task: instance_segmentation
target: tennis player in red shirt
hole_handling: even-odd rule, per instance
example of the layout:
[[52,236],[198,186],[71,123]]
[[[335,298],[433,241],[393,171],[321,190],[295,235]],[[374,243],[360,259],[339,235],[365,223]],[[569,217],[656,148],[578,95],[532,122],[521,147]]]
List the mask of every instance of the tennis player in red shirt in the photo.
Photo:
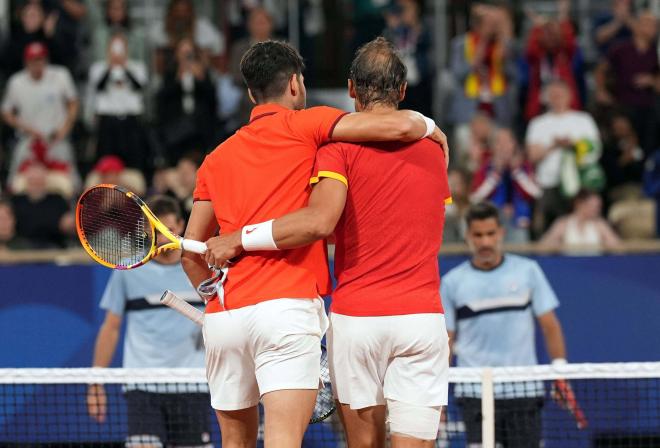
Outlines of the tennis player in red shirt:
[[[244,244],[254,250],[229,269],[222,294],[207,303],[204,327],[206,365],[212,404],[219,419],[224,446],[244,447],[256,445],[258,422],[257,405],[261,397],[265,411],[265,446],[270,447],[299,447],[313,409],[319,383],[320,340],[328,325],[320,295],[330,293],[326,248],[323,242],[281,252],[260,251],[262,231],[246,231]],[[386,114],[368,112],[351,114],[328,107],[305,109],[305,89],[302,74],[303,64],[300,55],[289,45],[278,42],[264,42],[252,46],[241,60],[241,69],[251,97],[256,103],[250,122],[208,155],[198,172],[193,207],[185,237],[204,241],[214,235],[219,227],[223,233],[240,229],[247,224],[290,213],[306,205],[310,194],[309,181],[318,147],[333,140],[367,141],[399,139],[413,141],[434,133],[446,147],[446,139],[431,121],[414,112],[393,110]],[[183,265],[192,283],[197,284],[210,275],[206,260],[194,254],[184,254]]]
[[[289,249],[303,246],[328,236],[334,231],[336,237],[335,272],[338,284],[333,294],[328,339],[332,381],[350,447],[384,446],[387,413],[393,447],[432,447],[437,436],[442,406],[447,405],[448,341],[439,291],[440,282],[437,258],[441,243],[446,201],[450,201],[445,156],[437,144],[427,138],[413,143],[328,144],[319,150],[311,183],[315,185],[307,207],[269,222],[245,226],[242,231],[208,240],[207,261],[219,263],[253,247],[246,233],[262,235],[259,250]],[[357,110],[386,115],[395,110],[405,94],[406,69],[390,44],[381,37],[360,48],[352,64],[349,89]]]

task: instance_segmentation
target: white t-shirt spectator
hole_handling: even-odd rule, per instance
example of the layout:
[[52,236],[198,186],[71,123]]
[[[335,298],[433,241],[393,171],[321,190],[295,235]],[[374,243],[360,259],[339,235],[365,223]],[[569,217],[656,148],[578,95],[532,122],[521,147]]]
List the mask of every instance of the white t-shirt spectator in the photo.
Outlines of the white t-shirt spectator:
[[[93,64],[90,69],[89,78],[91,108],[95,114],[115,116],[128,115],[141,115],[144,111],[144,99],[142,89],[148,81],[147,69],[144,63],[137,61],[128,61],[125,69],[117,67],[109,69],[107,62],[100,61]],[[105,88],[97,91],[100,81],[108,74],[108,79]],[[134,83],[139,84],[139,88]]]
[[[565,138],[575,141],[586,139],[600,145],[600,138],[597,126],[591,115],[584,112],[574,111],[569,111],[560,114],[549,112],[532,119],[527,130],[526,145],[540,145],[546,148],[552,148],[555,140]],[[544,188],[553,188],[559,186],[562,155],[562,150],[552,150],[536,164],[536,179],[539,185]]]
[[[194,42],[198,47],[209,51],[211,55],[216,56],[221,55],[225,53],[225,39],[221,32],[207,19],[199,16],[195,21]],[[158,48],[168,46],[170,42],[164,27],[164,22],[159,22],[150,30],[150,38],[154,46]]]
[[77,98],[74,82],[68,70],[64,67],[50,65],[46,67],[43,77],[39,80],[33,79],[25,69],[13,75],[9,80],[8,85],[2,105],[2,110],[6,112],[15,111],[20,121],[46,135],[50,135],[64,125],[67,115],[66,103]]

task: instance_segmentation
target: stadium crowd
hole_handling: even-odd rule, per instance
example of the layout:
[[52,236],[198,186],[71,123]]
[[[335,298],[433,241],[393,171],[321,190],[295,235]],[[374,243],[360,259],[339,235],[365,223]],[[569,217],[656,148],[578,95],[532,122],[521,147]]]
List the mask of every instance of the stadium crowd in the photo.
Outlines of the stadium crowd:
[[[442,83],[442,106],[435,117],[451,137],[452,157],[449,176],[454,203],[448,208],[444,242],[464,241],[464,214],[470,204],[489,199],[501,209],[508,243],[538,242],[549,247],[589,246],[588,254],[619,247],[622,240],[659,237],[660,231],[660,138],[658,134],[660,73],[656,15],[642,2],[619,0],[596,2],[601,9],[592,13],[586,30],[571,1],[559,0],[541,15],[530,1],[524,14],[501,1],[450,2],[448,21],[452,35],[447,68],[434,64],[431,3],[414,0],[357,0],[349,2],[303,2],[301,51],[307,62],[306,81],[311,87],[345,86],[346,72],[322,54],[350,54],[359,45],[380,34],[395,44],[407,67],[408,94],[401,106],[432,115],[435,78],[440,71],[451,74],[451,83]],[[241,56],[251,43],[287,36],[284,2],[236,0],[226,2],[222,22],[205,17],[193,0],[171,0],[163,3],[162,20],[147,23],[132,16],[141,1],[28,0],[11,2],[11,25],[0,54],[3,129],[0,150],[0,250],[57,248],[75,245],[74,203],[82,188],[99,183],[119,183],[142,195],[165,194],[178,200],[185,213],[190,213],[196,170],[206,154],[247,121],[251,107],[238,68]]]

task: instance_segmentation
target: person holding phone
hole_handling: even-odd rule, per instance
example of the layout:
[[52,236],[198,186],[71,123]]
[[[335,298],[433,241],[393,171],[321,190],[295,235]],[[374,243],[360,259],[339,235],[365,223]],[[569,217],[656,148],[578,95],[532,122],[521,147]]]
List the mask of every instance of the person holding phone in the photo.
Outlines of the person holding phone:
[[157,111],[161,138],[169,164],[175,165],[181,156],[187,152],[194,151],[205,153],[209,151],[217,144],[216,133],[218,128],[216,115],[217,107],[215,88],[199,49],[191,39],[185,37],[176,46],[175,57],[176,63],[173,70],[165,74],[162,87],[157,95]]
[[105,60],[96,62],[90,67],[89,77],[88,114],[92,116],[93,125],[97,133],[96,145],[97,157],[112,155],[118,156],[128,167],[141,169],[145,167],[148,154],[145,152],[146,140],[142,120],[145,108],[144,91],[148,81],[147,67],[144,63],[129,58],[127,37],[123,34],[117,32],[108,42]]

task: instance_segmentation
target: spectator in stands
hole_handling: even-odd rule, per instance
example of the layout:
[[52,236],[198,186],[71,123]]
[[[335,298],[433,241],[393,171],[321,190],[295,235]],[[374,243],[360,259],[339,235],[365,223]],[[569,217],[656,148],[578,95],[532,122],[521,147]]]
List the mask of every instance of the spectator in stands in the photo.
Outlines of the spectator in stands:
[[142,121],[145,108],[144,101],[144,91],[148,82],[147,69],[144,63],[129,59],[128,43],[124,35],[116,34],[109,40],[104,60],[97,61],[90,67],[88,102],[95,118],[96,136],[96,156],[115,155],[121,158],[129,167],[141,170],[145,168],[149,154],[147,141]]
[[602,200],[597,193],[582,189],[575,198],[573,212],[568,215],[557,220],[539,242],[540,247],[550,250],[560,248],[567,254],[598,255],[604,250],[618,249],[621,244],[620,239],[601,215],[602,207]]
[[660,149],[656,149],[647,159],[645,164],[643,178],[644,190],[647,195],[655,200],[655,215],[656,237],[660,237]]
[[271,17],[265,8],[255,7],[249,13],[247,24],[248,36],[238,40],[231,46],[229,68],[233,83],[233,87],[241,97],[234,117],[232,117],[233,124],[229,124],[229,127],[235,129],[248,123],[253,104],[247,94],[247,90],[240,69],[240,62],[243,55],[253,44],[271,39],[273,36],[273,22]]
[[457,243],[465,241],[465,214],[470,206],[469,197],[469,175],[463,170],[453,169],[448,172],[448,181],[453,201],[445,206],[445,222],[443,230],[443,243]]
[[41,42],[34,42],[26,47],[24,56],[26,68],[12,76],[9,80],[2,105],[2,115],[5,122],[17,132],[18,139],[14,148],[10,164],[9,182],[13,182],[13,177],[26,161],[35,160],[51,168],[69,172],[73,182],[78,182],[73,151],[68,139],[77,116],[79,104],[73,80],[68,70],[63,67],[49,65],[47,48]]
[[[267,11],[269,15],[273,20],[273,25],[276,30],[283,31],[287,20],[287,0],[226,0],[222,3],[226,4],[227,18],[229,26],[229,35],[236,40],[246,37],[249,32],[248,27],[249,18],[252,11],[257,8],[262,8]],[[321,0],[310,0],[299,4],[302,9],[306,8],[308,3],[317,3]],[[305,27],[305,23],[309,18],[304,16],[303,28]]]
[[121,34],[126,37],[128,49],[128,58],[132,60],[144,63],[148,62],[145,52],[146,46],[144,29],[134,22],[130,16],[127,0],[108,0],[105,5],[102,15],[97,21],[92,30],[92,46],[91,51],[92,61],[100,61],[106,58],[109,43],[113,36]]
[[486,160],[490,158],[490,145],[495,128],[493,121],[488,114],[481,112],[477,112],[472,118],[468,126],[457,129],[455,139],[455,144],[456,150],[453,156],[459,168],[467,171],[471,173],[475,172],[482,164]]
[[45,10],[49,20],[53,21],[54,32],[58,40],[65,43],[63,48],[64,52],[60,54],[61,60],[57,60],[56,62],[67,67],[76,78],[86,73],[86,67],[83,66],[79,57],[82,49],[82,23],[87,17],[87,8],[85,4],[85,0],[29,0],[34,2],[41,3]]
[[[575,195],[580,187],[581,179],[575,179],[577,169],[592,168],[600,157],[600,139],[597,127],[593,119],[588,113],[571,110],[571,88],[562,80],[555,80],[546,86],[545,92],[549,107],[548,112],[535,118],[531,121],[527,130],[526,140],[527,154],[531,163],[535,165],[536,180],[543,191],[541,198],[537,201],[534,226],[537,234],[543,233],[556,218],[569,210],[571,197]],[[576,154],[578,144],[586,145],[587,149],[579,151],[579,167]]]
[[[180,251],[169,251],[161,254],[140,269],[112,272],[99,306],[107,313],[98,333],[93,356],[93,367],[110,367],[120,336],[123,317],[127,320],[122,367],[128,368],[170,368],[177,367],[200,368],[204,367],[204,349],[201,329],[189,319],[161,305],[159,299],[165,289],[169,289],[183,299],[197,305],[202,305],[201,300],[189,282],[180,264]],[[206,386],[138,385],[127,388],[125,395],[128,413],[128,435],[125,446],[155,447],[174,446],[208,446],[210,441],[209,396]],[[155,197],[147,203],[156,216],[175,234],[181,234],[185,228],[177,203],[169,198]],[[104,385],[95,384],[88,387],[87,402],[89,414],[101,424],[108,419],[108,404]],[[165,240],[160,233],[157,239]]]
[[171,69],[176,63],[177,46],[180,41],[190,39],[199,48],[198,57],[207,67],[211,67],[220,70],[221,58],[225,52],[225,40],[223,35],[207,18],[198,16],[195,11],[193,0],[170,0],[164,21],[156,25],[151,31],[152,44],[156,47],[155,61],[156,71],[161,74]]
[[176,65],[173,71],[167,73],[164,79],[163,85],[157,95],[157,111],[163,143],[170,163],[176,164],[181,155],[189,151],[196,151],[205,153],[217,145],[216,137],[216,103],[215,88],[199,51],[192,40],[187,38],[180,41],[176,48]]
[[562,80],[567,86],[570,93],[570,105],[572,109],[580,109],[581,105],[577,82],[574,71],[573,66],[578,50],[574,27],[569,16],[570,3],[566,0],[558,0],[559,14],[558,19],[547,19],[543,17],[533,15],[534,24],[528,38],[526,54],[526,60],[529,70],[526,96],[525,119],[528,121],[542,113],[544,104],[542,93],[547,85],[555,80]]
[[429,30],[422,21],[420,15],[420,6],[417,0],[399,0],[395,6],[389,9],[386,19],[387,26],[383,33],[384,37],[394,44],[402,59],[407,69],[407,87],[405,99],[400,105],[401,108],[415,110],[427,116],[432,116],[432,88],[434,67],[431,58],[431,35]]
[[9,199],[0,198],[0,253],[7,250],[16,250],[29,248],[29,242],[24,239],[17,236],[16,233],[16,219],[14,213],[12,204]]
[[513,133],[510,129],[503,128],[497,131],[494,136],[492,146],[492,158],[484,162],[473,178],[472,191],[470,198],[471,202],[476,203],[489,200],[500,209],[503,215],[503,223],[505,230],[505,241],[511,243],[524,243],[529,241],[533,201],[541,196],[542,192],[534,180],[531,165],[526,161]]
[[510,126],[514,115],[512,93],[516,79],[516,68],[512,24],[508,11],[503,7],[488,6],[477,1],[471,8],[471,30],[464,35],[458,36],[453,40],[451,48],[451,71],[458,85],[454,94],[450,115],[453,122],[459,126],[469,123],[476,111],[482,111],[492,117],[499,126]]
[[3,73],[8,77],[21,70],[24,66],[24,52],[26,47],[33,42],[41,42],[47,47],[54,63],[61,64],[64,60],[62,55],[65,51],[66,42],[62,40],[62,36],[54,33],[56,24],[53,16],[46,17],[44,10],[39,2],[26,2],[20,10],[20,22],[12,27],[9,38],[3,50]]
[[611,0],[611,9],[604,14],[600,14],[594,22],[594,40],[601,55],[606,55],[610,47],[615,44],[631,37],[634,25],[633,4],[633,0]]
[[193,203],[193,192],[195,188],[197,170],[201,164],[201,158],[198,153],[190,152],[183,155],[179,160],[175,168],[166,171],[165,178],[165,184],[166,188],[164,194],[177,200],[182,210],[184,221],[189,218]]
[[17,236],[29,241],[30,247],[36,249],[60,248],[65,246],[66,236],[75,233],[75,220],[67,202],[62,196],[49,192],[47,186],[47,171],[46,167],[35,162],[25,170],[26,187],[24,192],[10,197],[16,218]]
[[602,160],[602,164],[607,178],[607,191],[609,201],[613,201],[619,198],[625,189],[632,187],[637,191],[641,190],[641,186],[644,158],[644,153],[639,144],[639,140],[630,120],[624,115],[617,115],[612,118],[610,125],[611,135],[605,142]]
[[111,155],[107,155],[100,158],[86,178],[85,183],[85,189],[100,184],[112,184],[122,186],[142,197],[146,191],[146,182],[140,171],[126,167],[122,160],[116,156]]
[[[535,320],[539,325],[545,340],[547,352],[553,364],[566,364],[566,351],[561,326],[554,311],[560,303],[537,262],[519,256],[503,253],[502,244],[505,232],[496,207],[487,203],[471,205],[466,217],[467,225],[466,239],[472,255],[470,260],[466,261],[443,276],[441,295],[452,352],[456,357],[458,367],[528,366],[537,364],[535,336]],[[539,447],[542,433],[541,413],[545,391],[541,382],[526,382],[517,387],[505,387],[502,383],[494,385],[495,411],[495,437],[497,444],[506,447]],[[481,446],[482,436],[481,389],[460,384],[453,389],[462,412],[468,447]]]
[[[639,137],[641,146],[647,154],[656,148],[658,130],[657,129],[656,95],[660,90],[660,68],[656,44],[657,30],[657,19],[651,12],[643,11],[637,17],[634,24],[632,37],[613,46],[609,50],[605,59],[599,66],[595,73],[597,100],[598,106],[610,106],[614,103],[617,107],[621,107],[630,119]],[[607,74],[613,75],[614,84],[611,93],[607,87]]]

